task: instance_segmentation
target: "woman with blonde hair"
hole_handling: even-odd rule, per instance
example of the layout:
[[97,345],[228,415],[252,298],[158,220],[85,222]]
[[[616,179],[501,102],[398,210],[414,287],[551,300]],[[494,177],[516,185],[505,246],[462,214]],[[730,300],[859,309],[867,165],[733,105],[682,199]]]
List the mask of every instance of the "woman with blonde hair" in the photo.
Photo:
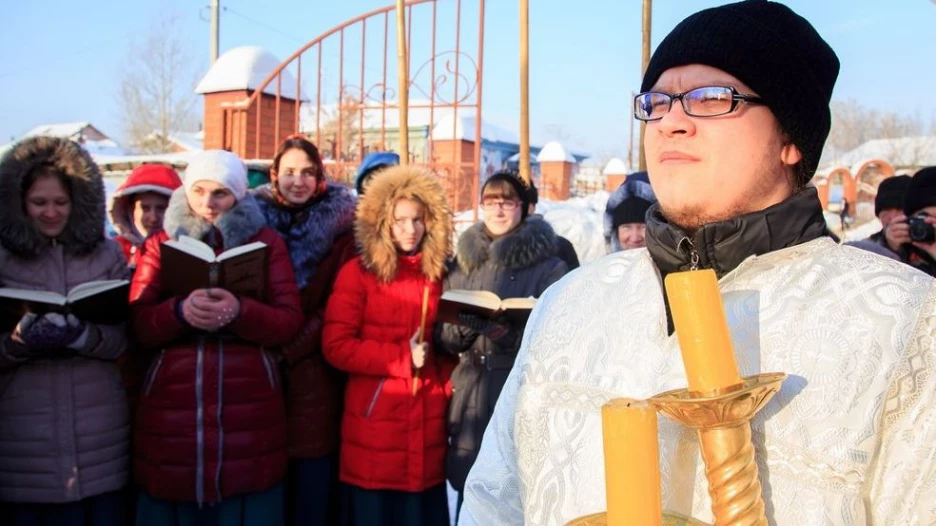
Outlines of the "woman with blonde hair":
[[430,342],[446,265],[452,242],[452,221],[443,190],[437,177],[419,168],[399,166],[386,169],[370,182],[358,205],[355,232],[362,253],[341,269],[325,312],[323,351],[326,359],[349,376],[345,394],[340,461],[340,480],[349,485],[351,515],[355,525],[402,525],[413,526],[448,524],[444,463],[446,448],[445,417],[449,398],[448,379],[454,363],[435,353]]

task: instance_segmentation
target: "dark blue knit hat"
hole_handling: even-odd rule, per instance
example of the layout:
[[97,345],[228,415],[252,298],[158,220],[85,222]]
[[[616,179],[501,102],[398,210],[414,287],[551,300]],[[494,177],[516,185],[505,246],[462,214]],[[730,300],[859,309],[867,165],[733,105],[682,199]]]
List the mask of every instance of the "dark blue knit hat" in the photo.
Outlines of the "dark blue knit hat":
[[375,152],[365,156],[358,168],[355,183],[355,187],[358,195],[363,195],[364,191],[364,185],[374,173],[386,167],[400,165],[400,158],[398,154],[393,152]]

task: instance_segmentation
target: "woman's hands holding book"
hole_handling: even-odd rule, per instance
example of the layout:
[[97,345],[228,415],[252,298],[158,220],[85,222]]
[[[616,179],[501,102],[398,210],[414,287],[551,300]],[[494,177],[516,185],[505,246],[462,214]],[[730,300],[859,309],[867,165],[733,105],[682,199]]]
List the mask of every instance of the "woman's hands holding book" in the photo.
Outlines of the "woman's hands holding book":
[[63,316],[62,314],[52,312],[38,316],[32,313],[25,314],[18,323],[12,335],[13,340],[35,350],[49,350],[66,348],[79,349],[84,345],[88,337],[88,328],[85,323],[72,315]]
[[494,321],[474,314],[466,313],[458,313],[458,319],[460,324],[489,339],[498,345],[505,346],[509,346],[513,344],[515,339],[511,326],[504,316]]
[[195,328],[210,332],[216,331],[232,322],[240,314],[240,303],[236,296],[224,289],[218,288],[200,289],[191,292],[182,305],[182,314],[186,322]]

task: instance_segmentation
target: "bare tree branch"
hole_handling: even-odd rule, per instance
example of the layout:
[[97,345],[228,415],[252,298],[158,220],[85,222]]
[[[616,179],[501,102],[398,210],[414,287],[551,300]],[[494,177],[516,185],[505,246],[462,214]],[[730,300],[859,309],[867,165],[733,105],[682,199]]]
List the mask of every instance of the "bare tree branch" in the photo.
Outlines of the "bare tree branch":
[[196,129],[199,117],[194,110],[197,98],[193,92],[198,73],[179,36],[177,18],[169,16],[153,25],[147,33],[129,46],[120,71],[119,96],[121,117],[130,143],[145,153],[163,153],[171,150],[171,134],[182,131],[192,131]]

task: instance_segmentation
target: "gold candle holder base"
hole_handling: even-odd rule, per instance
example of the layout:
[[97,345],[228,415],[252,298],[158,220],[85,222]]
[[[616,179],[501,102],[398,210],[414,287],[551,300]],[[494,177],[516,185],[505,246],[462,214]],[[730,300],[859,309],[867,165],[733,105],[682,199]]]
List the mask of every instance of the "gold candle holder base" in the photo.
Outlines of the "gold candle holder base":
[[[662,518],[662,526],[710,526],[702,522],[674,513],[664,512]],[[607,513],[598,513],[578,518],[569,522],[566,526],[607,526]]]
[[740,385],[710,393],[696,393],[681,389],[661,393],[651,399],[661,412],[674,421],[697,430],[716,526],[767,526],[767,521],[752,440],[750,421],[767,403],[778,390],[787,375],[783,373],[765,373],[744,378]]

